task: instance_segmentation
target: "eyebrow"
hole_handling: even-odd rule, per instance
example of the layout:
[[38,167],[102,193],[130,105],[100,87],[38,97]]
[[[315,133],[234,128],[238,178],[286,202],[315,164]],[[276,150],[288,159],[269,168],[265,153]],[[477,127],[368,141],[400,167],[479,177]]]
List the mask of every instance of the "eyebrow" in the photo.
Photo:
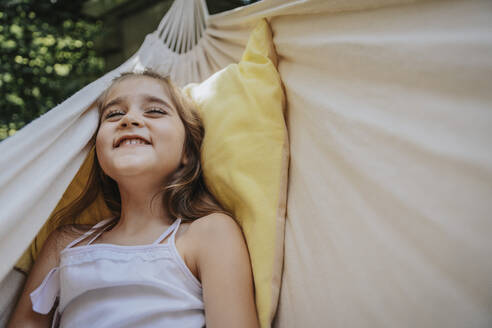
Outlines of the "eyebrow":
[[[172,110],[174,110],[173,105],[172,107],[169,103],[162,99],[151,95],[143,95],[143,99],[145,103],[158,103],[167,107],[171,109]],[[105,114],[106,109],[112,106],[121,104],[125,99],[127,97],[117,97],[106,104],[102,107],[101,111],[101,115]]]

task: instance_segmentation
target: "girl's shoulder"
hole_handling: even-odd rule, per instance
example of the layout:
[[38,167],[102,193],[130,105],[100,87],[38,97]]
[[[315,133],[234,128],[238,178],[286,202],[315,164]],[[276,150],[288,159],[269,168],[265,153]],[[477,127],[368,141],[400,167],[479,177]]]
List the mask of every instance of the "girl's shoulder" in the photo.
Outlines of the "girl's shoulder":
[[46,240],[43,245],[43,247],[49,254],[54,254],[58,261],[60,252],[66,247],[73,241],[78,238],[91,229],[92,225],[82,224],[68,224],[55,228],[48,236]]
[[220,230],[227,229],[236,229],[240,227],[236,221],[230,216],[224,213],[215,212],[202,217],[201,217],[190,222],[188,227],[186,229],[190,239],[196,241],[197,246],[201,246],[200,241],[205,239],[219,229]]
[[178,250],[182,250],[185,259],[185,263],[190,267],[190,269],[195,275],[197,279],[201,281],[199,265],[199,260],[200,254],[206,253],[210,244],[209,240],[217,237],[217,234],[230,234],[231,230],[240,230],[240,227],[232,217],[226,214],[218,212],[214,212],[205,216],[195,219],[190,222],[183,222],[177,234],[176,242]]
[[240,227],[236,220],[230,216],[224,213],[218,212],[213,213],[209,214],[200,218],[193,220],[190,225],[190,231],[194,231],[201,234],[206,233],[207,230],[214,230],[221,227],[226,228],[224,229],[230,228],[234,229]]
[[[195,247],[194,253],[196,257],[197,270],[204,294],[208,300],[221,300],[209,302],[206,306],[208,314],[212,313],[211,317],[219,317],[223,310],[223,304],[227,304],[229,312],[243,315],[245,310],[251,318],[255,318],[254,293],[254,286],[252,268],[247,244],[241,226],[230,216],[226,214],[215,213],[199,219],[191,224],[189,231]],[[247,303],[247,310],[244,309]]]
[[194,220],[190,223],[186,230],[187,240],[190,246],[189,247],[193,249],[194,257],[196,258],[200,252],[206,251],[209,241],[218,238],[233,234],[236,236],[243,234],[240,226],[234,218],[224,213],[215,212],[213,213]]

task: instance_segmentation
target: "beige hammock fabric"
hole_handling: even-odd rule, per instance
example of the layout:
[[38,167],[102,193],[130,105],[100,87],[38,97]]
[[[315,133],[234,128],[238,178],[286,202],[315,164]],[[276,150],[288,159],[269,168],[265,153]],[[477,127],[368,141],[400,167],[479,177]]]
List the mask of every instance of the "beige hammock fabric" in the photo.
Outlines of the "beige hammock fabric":
[[[202,80],[229,63],[238,61],[252,25],[260,18],[267,17],[270,22],[279,59],[279,70],[285,86],[291,157],[285,238],[284,272],[274,327],[492,327],[492,317],[492,83],[492,1],[410,1],[358,0],[338,1],[264,0],[249,6],[212,16],[203,13],[204,20],[192,30],[175,28],[164,20],[155,33],[148,36],[137,54],[120,67],[83,89],[34,123],[28,134],[21,131],[1,144],[0,169],[0,248],[3,262],[0,277],[4,278],[56,203],[87,154],[84,146],[94,131],[87,129],[97,117],[82,111],[119,71],[144,65],[169,70],[180,85]],[[173,13],[200,12],[204,7],[201,1],[183,1],[183,7]],[[35,175],[34,161],[45,163],[43,175]],[[176,34],[176,41],[168,46],[159,37]],[[197,45],[183,35],[194,35]],[[50,194],[43,188],[49,182]]]

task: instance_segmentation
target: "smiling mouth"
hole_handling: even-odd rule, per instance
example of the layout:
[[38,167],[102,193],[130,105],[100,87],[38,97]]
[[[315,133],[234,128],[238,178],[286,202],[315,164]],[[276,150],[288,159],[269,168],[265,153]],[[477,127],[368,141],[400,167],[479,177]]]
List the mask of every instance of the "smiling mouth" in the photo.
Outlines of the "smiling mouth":
[[125,146],[125,147],[132,146],[142,146],[149,145],[151,144],[141,139],[134,138],[136,139],[125,139],[120,142],[115,148],[117,148]]

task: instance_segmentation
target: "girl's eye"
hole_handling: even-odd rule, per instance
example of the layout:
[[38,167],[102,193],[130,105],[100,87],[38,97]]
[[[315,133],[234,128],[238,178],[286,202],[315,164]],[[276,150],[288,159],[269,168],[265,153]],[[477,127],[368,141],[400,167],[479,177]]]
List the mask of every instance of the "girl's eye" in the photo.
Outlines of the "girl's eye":
[[124,115],[124,112],[123,112],[119,110],[115,110],[110,112],[105,116],[106,119],[119,115]]
[[150,109],[146,112],[151,113],[156,113],[165,114],[167,113],[163,110],[159,108],[152,108]]

